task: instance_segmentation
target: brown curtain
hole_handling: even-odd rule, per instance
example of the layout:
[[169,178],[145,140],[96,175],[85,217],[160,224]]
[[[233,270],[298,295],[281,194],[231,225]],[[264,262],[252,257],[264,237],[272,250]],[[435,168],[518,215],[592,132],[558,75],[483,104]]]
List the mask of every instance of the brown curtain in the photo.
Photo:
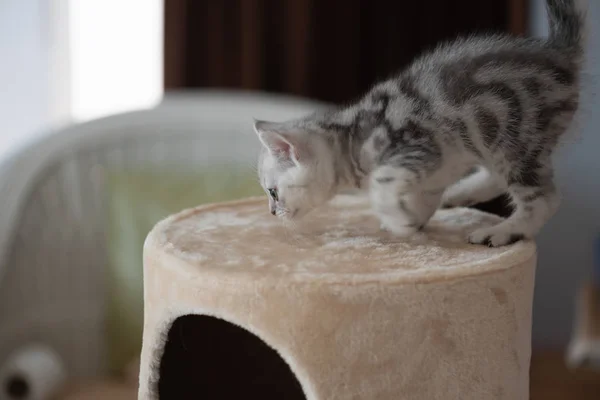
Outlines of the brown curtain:
[[414,56],[440,42],[460,34],[510,31],[517,34],[524,33],[525,0],[404,0],[388,1],[366,0],[165,0],[165,89],[198,88],[238,88],[292,94],[333,102],[347,101],[359,95],[377,80],[386,77],[409,62]]

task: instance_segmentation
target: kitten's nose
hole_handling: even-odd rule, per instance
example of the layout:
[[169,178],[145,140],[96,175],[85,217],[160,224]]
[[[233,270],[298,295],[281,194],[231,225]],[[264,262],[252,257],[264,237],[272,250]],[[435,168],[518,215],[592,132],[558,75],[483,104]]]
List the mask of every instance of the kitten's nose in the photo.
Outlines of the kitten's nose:
[[276,209],[272,208],[274,209],[271,209],[271,213],[274,217],[276,214]]

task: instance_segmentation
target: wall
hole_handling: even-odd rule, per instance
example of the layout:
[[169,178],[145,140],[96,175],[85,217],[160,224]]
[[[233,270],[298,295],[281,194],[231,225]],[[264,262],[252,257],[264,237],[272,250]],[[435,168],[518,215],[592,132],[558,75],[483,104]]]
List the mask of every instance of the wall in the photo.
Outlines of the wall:
[[[533,347],[566,346],[570,336],[576,290],[579,285],[588,278],[592,267],[594,250],[593,243],[600,234],[600,111],[600,98],[594,98],[595,81],[600,74],[600,42],[592,25],[589,37],[589,52],[582,114],[569,142],[559,150],[556,159],[558,182],[564,197],[560,210],[544,229],[539,238],[539,258],[534,306]],[[544,4],[545,0],[531,0],[530,25],[532,35],[544,37],[547,33],[547,24]],[[589,21],[600,21],[600,1],[589,0]]]
[[67,37],[64,25],[66,0],[1,0],[0,6],[0,158],[30,138],[47,130],[49,126],[62,120],[66,117],[68,109],[68,89],[65,77],[68,76],[66,55]]
[[40,1],[7,0],[0,3],[0,75],[2,82],[0,93],[0,152],[4,152],[10,144],[29,132],[40,129],[47,117],[48,110],[46,105],[47,87],[45,52],[43,41],[41,35],[41,12]]

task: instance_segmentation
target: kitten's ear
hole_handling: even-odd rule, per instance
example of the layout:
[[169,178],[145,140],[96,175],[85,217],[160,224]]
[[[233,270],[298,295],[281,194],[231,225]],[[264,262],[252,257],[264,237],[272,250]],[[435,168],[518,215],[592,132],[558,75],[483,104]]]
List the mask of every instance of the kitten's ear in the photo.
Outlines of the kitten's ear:
[[256,120],[254,121],[254,129],[260,140],[270,153],[281,159],[287,160],[291,160],[297,163],[305,160],[309,155],[308,148],[303,134],[298,132],[291,132],[285,124]]

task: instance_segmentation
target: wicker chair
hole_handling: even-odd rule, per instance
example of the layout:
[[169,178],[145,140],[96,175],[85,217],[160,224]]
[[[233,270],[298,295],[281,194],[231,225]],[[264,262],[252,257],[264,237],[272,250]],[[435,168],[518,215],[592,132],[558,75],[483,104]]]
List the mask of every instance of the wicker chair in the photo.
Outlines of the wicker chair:
[[0,166],[0,203],[3,209],[0,215],[0,363],[14,347],[36,340],[49,345],[59,352],[71,374],[78,377],[94,376],[106,371],[105,315],[106,295],[104,272],[107,262],[105,231],[106,203],[105,175],[107,168],[194,166],[203,166],[228,160],[254,161],[258,144],[251,130],[252,117],[277,120],[296,116],[321,107],[320,103],[267,94],[228,92],[200,92],[169,95],[159,106],[151,110],[128,113],[73,126],[47,136],[23,148]]

